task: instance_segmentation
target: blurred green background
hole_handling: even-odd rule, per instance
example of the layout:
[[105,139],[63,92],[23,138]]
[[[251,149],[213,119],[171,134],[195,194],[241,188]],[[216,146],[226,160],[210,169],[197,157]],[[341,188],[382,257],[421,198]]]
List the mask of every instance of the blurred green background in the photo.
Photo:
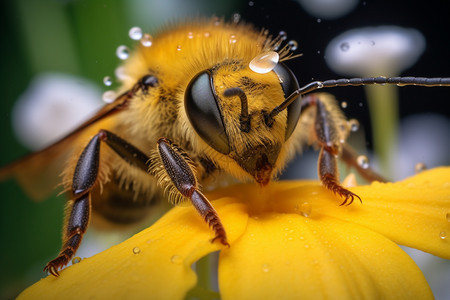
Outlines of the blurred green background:
[[[30,151],[19,144],[14,135],[11,123],[11,113],[13,104],[26,89],[33,77],[43,72],[55,71],[75,75],[92,80],[103,90],[109,89],[101,83],[104,76],[113,74],[119,62],[114,52],[119,44],[132,45],[127,32],[133,26],[140,26],[146,32],[152,33],[161,25],[185,16],[223,16],[230,19],[233,12],[241,13],[242,19],[269,29],[276,35],[281,29],[288,33],[289,38],[299,41],[299,51],[305,56],[288,63],[302,84],[315,79],[328,79],[340,77],[327,68],[323,56],[326,45],[334,36],[345,30],[363,26],[390,24],[418,28],[427,38],[427,50],[417,64],[408,71],[408,75],[425,76],[450,76],[449,56],[450,50],[448,37],[449,23],[447,1],[428,1],[426,7],[421,2],[407,1],[361,1],[351,13],[339,19],[330,21],[318,19],[305,13],[298,2],[285,0],[277,1],[216,1],[202,0],[180,1],[72,0],[9,0],[0,2],[1,41],[0,52],[1,63],[0,74],[1,97],[0,106],[0,132],[1,136],[0,165],[6,164]],[[14,181],[0,182],[1,203],[0,214],[1,245],[0,264],[2,270],[0,282],[0,299],[12,299],[23,289],[45,275],[41,270],[59,251],[64,197],[54,197],[41,203],[32,202]],[[440,113],[449,116],[448,101],[450,90],[419,88],[408,88],[400,92],[400,99],[409,99],[400,103],[401,118],[416,113]],[[349,116],[358,118],[367,137],[367,148],[371,148],[370,124],[366,105],[360,105],[365,97],[362,88],[340,88],[330,92],[351,104],[346,112]],[[447,137],[450,133],[445,130],[441,133]]]

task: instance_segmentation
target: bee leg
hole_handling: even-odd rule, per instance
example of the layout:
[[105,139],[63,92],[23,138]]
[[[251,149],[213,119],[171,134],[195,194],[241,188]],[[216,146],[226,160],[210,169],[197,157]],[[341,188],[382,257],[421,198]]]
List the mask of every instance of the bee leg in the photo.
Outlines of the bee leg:
[[339,178],[339,174],[337,164],[337,158],[341,144],[340,137],[338,132],[337,121],[335,120],[334,113],[327,107],[334,107],[325,105],[320,98],[313,94],[305,98],[302,104],[306,106],[311,105],[316,105],[316,114],[314,122],[314,129],[317,140],[321,148],[318,161],[318,170],[319,178],[324,186],[324,187],[338,195],[345,200],[340,205],[350,205],[354,200],[355,197],[361,201],[360,197],[340,185]]
[[129,163],[142,169],[147,172],[147,161],[150,159],[145,154],[135,147],[112,133],[105,130],[100,130],[98,134],[93,137],[85,148],[79,158],[73,175],[72,188],[73,200],[69,200],[66,211],[71,213],[66,220],[66,226],[63,232],[63,246],[58,256],[47,264],[44,270],[55,276],[59,276],[58,270],[67,264],[79,247],[83,236],[88,226],[91,213],[91,208],[90,193],[98,178],[100,159],[100,145],[101,141],[105,142],[120,156]]
[[382,176],[377,173],[371,168],[370,167],[364,168],[358,164],[357,159],[359,155],[357,153],[350,145],[346,144],[345,143],[342,147],[341,155],[340,158],[348,165],[355,168],[360,175],[365,179],[370,182],[375,181],[383,182],[387,182],[388,180]]
[[178,149],[172,142],[164,138],[160,138],[158,141],[158,151],[165,169],[171,180],[174,185],[182,195],[190,199],[193,205],[201,216],[215,233],[216,235],[211,242],[218,240],[224,245],[229,246],[225,230],[217,213],[207,198],[202,194],[198,188],[197,179],[191,167],[183,156],[187,156],[187,154]]

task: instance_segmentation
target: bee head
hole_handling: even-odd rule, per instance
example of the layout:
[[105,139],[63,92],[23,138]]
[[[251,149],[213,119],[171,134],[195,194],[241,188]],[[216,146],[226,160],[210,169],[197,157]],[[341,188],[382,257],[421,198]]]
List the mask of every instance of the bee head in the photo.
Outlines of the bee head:
[[[238,165],[241,173],[251,177],[261,185],[266,185],[282,166],[285,162],[279,157],[284,155],[284,145],[293,132],[299,119],[301,107],[300,101],[294,101],[274,119],[269,119],[267,115],[298,87],[298,83],[294,75],[283,63],[279,63],[270,71],[264,74],[254,72],[247,65],[234,62],[219,65],[211,69],[200,72],[192,79],[186,90],[185,97],[185,110],[190,123],[196,132],[207,145],[219,153],[219,159],[215,159],[221,168],[233,174],[238,173],[233,163]],[[223,155],[232,160],[225,159]]]

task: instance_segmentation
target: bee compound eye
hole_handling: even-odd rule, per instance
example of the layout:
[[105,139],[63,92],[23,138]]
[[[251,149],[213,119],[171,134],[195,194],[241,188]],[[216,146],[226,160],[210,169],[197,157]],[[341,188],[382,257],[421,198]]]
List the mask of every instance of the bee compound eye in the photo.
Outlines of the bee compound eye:
[[[285,98],[286,98],[299,88],[298,82],[295,76],[291,70],[287,66],[280,62],[279,62],[273,70],[279,78],[284,94]],[[287,140],[291,135],[296,127],[301,111],[301,103],[300,99],[295,99],[287,108],[287,122],[285,139]]]
[[219,106],[214,88],[212,75],[210,71],[203,71],[195,76],[188,85],[185,95],[185,110],[189,120],[195,130],[206,143],[219,152],[226,154],[230,153],[229,141],[226,133],[222,114]]

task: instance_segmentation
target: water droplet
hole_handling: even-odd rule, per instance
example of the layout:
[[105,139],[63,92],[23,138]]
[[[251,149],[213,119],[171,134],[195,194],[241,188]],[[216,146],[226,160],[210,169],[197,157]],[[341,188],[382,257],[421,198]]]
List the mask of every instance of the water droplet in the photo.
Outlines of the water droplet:
[[369,161],[368,157],[364,155],[361,155],[357,157],[357,163],[361,168],[366,169],[369,167]]
[[181,51],[181,47],[182,49],[181,45],[177,45],[177,49],[176,47],[177,51]]
[[321,23],[322,21],[319,17],[317,20],[317,23]]
[[206,37],[210,37],[210,32],[204,32],[204,36]]
[[115,73],[116,78],[120,80],[123,80],[127,78],[128,77],[126,73],[125,72],[125,68],[122,66],[120,66],[116,68],[114,73]]
[[346,107],[347,109],[348,103],[344,101],[342,102],[341,103],[341,107],[345,109]]
[[269,51],[256,56],[249,64],[249,66],[252,71],[262,74],[270,72],[277,64],[279,60],[279,55],[277,52],[273,51]]
[[251,8],[254,4],[254,2],[253,1],[249,1],[248,4]]
[[141,251],[139,247],[134,247],[132,251],[133,251],[134,254],[139,254]]
[[360,124],[358,120],[354,119],[350,119],[348,122],[349,127],[352,132],[356,132],[359,128]]
[[305,217],[309,217],[311,213],[312,209],[311,203],[310,205],[308,202],[305,202],[301,204],[300,209],[300,214]]
[[294,40],[290,40],[288,43],[289,46],[291,51],[293,51],[297,50],[298,46],[298,42]]
[[102,100],[106,103],[113,103],[116,98],[116,93],[112,90],[107,90],[109,91],[105,91],[102,96]]
[[118,58],[122,60],[126,60],[129,56],[129,50],[127,46],[121,45],[116,50],[116,54]]
[[140,40],[142,37],[142,29],[139,27],[132,27],[129,31],[129,37],[133,40]]
[[183,261],[182,257],[178,255],[174,255],[170,258],[171,262],[171,263],[176,264],[181,264]]
[[105,86],[111,86],[112,84],[112,78],[110,76],[106,76],[103,78],[103,82]]
[[319,50],[318,49],[317,54],[321,54],[321,51]]
[[421,162],[420,162],[416,164],[415,167],[415,172],[418,173],[419,173],[427,169],[427,167],[425,163]]
[[194,36],[192,32],[188,32],[188,36],[187,34],[188,39],[193,39]]
[[287,38],[287,33],[284,31],[280,31],[278,35],[281,40],[286,40]]
[[232,15],[232,19],[233,23],[239,23],[240,19],[241,19],[241,15],[239,13],[235,13]]
[[230,34],[229,43],[233,44],[236,43],[237,39],[236,41],[236,35],[234,34]]
[[350,48],[350,46],[348,42],[344,42],[340,44],[340,47],[341,51],[345,52],[349,50]]
[[142,45],[142,46],[146,47],[150,47],[152,45],[153,41],[153,39],[151,35],[147,33],[144,33],[140,41]]
[[79,257],[74,257],[72,260],[72,264],[76,264],[80,262],[81,262],[82,259]]
[[440,237],[440,239],[445,240],[447,236],[447,233],[445,231],[441,231],[439,235]]
[[268,264],[263,264],[262,267],[262,271],[266,273],[270,271],[270,265]]
[[446,214],[446,219],[449,223],[450,222],[450,212]]

